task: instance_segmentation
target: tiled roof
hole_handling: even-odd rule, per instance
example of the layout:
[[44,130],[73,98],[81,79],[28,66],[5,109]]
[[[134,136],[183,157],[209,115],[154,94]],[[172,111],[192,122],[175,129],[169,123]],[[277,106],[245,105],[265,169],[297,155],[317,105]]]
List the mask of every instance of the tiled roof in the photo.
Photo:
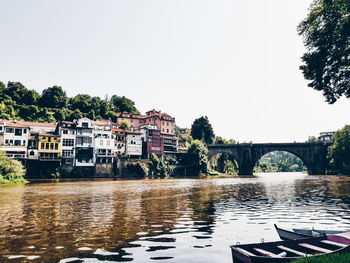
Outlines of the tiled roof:
[[93,124],[93,125],[106,126],[111,124],[112,123],[108,120],[96,120],[98,121],[94,121]]
[[56,127],[56,123],[51,123],[33,122],[24,121],[6,120],[1,120],[0,123],[2,123],[6,126],[17,127],[52,127],[52,128]]

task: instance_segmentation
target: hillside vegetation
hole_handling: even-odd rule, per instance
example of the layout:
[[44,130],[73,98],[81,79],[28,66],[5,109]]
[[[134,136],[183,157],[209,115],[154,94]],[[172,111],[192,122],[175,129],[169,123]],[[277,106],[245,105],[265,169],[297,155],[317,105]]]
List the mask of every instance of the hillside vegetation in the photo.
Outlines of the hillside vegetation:
[[112,118],[116,112],[123,112],[125,111],[133,113],[138,112],[134,102],[124,96],[120,96],[114,95],[109,98],[102,99],[97,96],[91,96],[87,94],[79,94],[73,97],[68,97],[62,87],[58,86],[49,87],[40,94],[35,90],[26,88],[21,82],[8,82],[7,85],[0,81],[0,118],[7,119],[13,119],[30,121],[51,122],[55,122],[63,120],[71,120],[83,117],[87,117],[91,119],[105,119]]

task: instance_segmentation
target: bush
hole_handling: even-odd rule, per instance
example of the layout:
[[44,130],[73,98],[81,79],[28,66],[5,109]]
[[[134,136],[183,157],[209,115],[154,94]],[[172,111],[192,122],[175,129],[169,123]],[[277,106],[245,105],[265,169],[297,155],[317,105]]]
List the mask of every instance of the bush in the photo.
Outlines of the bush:
[[148,164],[147,166],[145,163],[139,162],[131,162],[127,164],[125,168],[125,172],[126,176],[130,177],[143,178],[147,177],[149,172]]
[[25,171],[24,167],[21,162],[12,159],[8,157],[2,152],[0,152],[0,184],[19,183],[25,183],[26,181],[24,178]]
[[194,140],[191,144],[187,152],[184,157],[184,162],[187,166],[188,167],[188,171],[194,174],[194,175],[205,174],[208,172],[208,150],[203,143],[199,140]]

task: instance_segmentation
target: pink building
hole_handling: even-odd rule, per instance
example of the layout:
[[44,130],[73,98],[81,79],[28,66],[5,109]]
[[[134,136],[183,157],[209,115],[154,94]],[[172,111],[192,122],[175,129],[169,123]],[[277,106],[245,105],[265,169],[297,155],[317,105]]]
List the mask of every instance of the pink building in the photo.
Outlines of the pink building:
[[116,114],[116,123],[122,120],[126,120],[130,123],[132,128],[137,130],[144,126],[155,126],[160,133],[162,142],[164,143],[164,153],[172,153],[177,152],[178,139],[175,135],[175,118],[167,114],[157,110],[153,109],[154,110],[147,111],[145,115],[126,113],[128,112],[120,113]]

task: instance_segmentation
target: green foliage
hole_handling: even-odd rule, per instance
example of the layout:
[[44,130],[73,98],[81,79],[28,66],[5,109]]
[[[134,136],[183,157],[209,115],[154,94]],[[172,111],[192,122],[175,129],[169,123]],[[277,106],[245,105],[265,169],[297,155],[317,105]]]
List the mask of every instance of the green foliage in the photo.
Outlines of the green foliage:
[[219,154],[211,158],[210,162],[209,162],[211,169],[220,173],[228,174],[232,175],[236,175],[238,172],[238,165],[236,161],[229,155],[225,153],[221,153],[223,154]]
[[319,140],[314,136],[309,136],[308,142],[316,142]]
[[200,140],[207,144],[212,144],[214,140],[215,136],[212,126],[209,121],[208,117],[204,115],[204,117],[197,118],[192,125],[191,130],[191,135],[194,140]]
[[317,257],[302,258],[302,259],[297,260],[290,262],[293,263],[346,263],[350,262],[350,253],[345,253],[347,254],[337,254],[325,255]]
[[150,174],[153,176],[160,177],[167,177],[173,175],[173,169],[171,165],[172,165],[176,164],[176,160],[171,159],[167,161],[160,160],[158,156],[156,154],[152,153],[150,156],[150,162],[151,162],[149,166],[150,170]]
[[214,144],[234,144],[238,143],[236,141],[232,139],[228,139],[228,140],[220,136],[216,136],[214,142]]
[[328,157],[330,161],[331,166],[336,170],[342,173],[346,173],[346,174],[350,173],[350,125],[346,125],[343,129],[337,131],[333,137],[333,145],[331,145],[328,149]]
[[119,127],[124,130],[126,130],[130,129],[131,125],[129,121],[127,120],[120,120],[118,123]]
[[187,152],[184,156],[184,161],[185,163],[188,167],[188,171],[194,174],[194,175],[205,174],[208,172],[208,150],[201,140],[194,140],[191,144]]
[[131,100],[127,98],[124,96],[120,97],[122,96],[113,95],[110,101],[113,107],[114,111],[119,112],[123,112],[138,113],[138,111],[136,107],[135,108],[135,103]]
[[25,183],[26,181],[24,178],[25,171],[24,167],[21,162],[12,159],[8,157],[2,152],[0,152],[0,184],[21,183]]
[[48,88],[43,91],[42,96],[40,100],[40,104],[42,107],[53,108],[62,108],[66,107],[67,101],[68,99],[66,93],[61,87],[57,86],[53,86]]
[[128,164],[127,162],[125,169],[126,169],[125,174],[130,177],[143,178],[147,177],[149,173],[149,169],[147,165],[145,163],[141,162],[129,162]]
[[322,91],[328,103],[334,103],[343,95],[350,99],[350,47],[349,43],[350,39],[350,0],[314,0],[308,15],[299,25],[298,32],[304,39],[304,43],[308,50],[302,57],[304,64],[300,67],[306,79],[310,81],[308,86],[316,90]]
[[80,118],[85,116],[91,119],[113,119],[115,116],[115,112],[121,109],[124,111],[137,112],[134,102],[127,98],[114,95],[111,100],[106,99],[104,100],[99,97],[92,97],[86,94],[79,94],[72,98],[68,98],[65,91],[61,87],[57,86],[50,87],[44,90],[41,95],[33,90],[29,90],[19,82],[8,82],[7,86],[2,82],[0,82],[0,118],[33,121],[55,122],[63,120],[71,120]]
[[287,152],[283,152],[277,151],[279,152],[272,152],[265,155],[261,158],[255,166],[254,171],[255,172],[302,172],[306,169],[303,164],[302,160],[293,154]]

